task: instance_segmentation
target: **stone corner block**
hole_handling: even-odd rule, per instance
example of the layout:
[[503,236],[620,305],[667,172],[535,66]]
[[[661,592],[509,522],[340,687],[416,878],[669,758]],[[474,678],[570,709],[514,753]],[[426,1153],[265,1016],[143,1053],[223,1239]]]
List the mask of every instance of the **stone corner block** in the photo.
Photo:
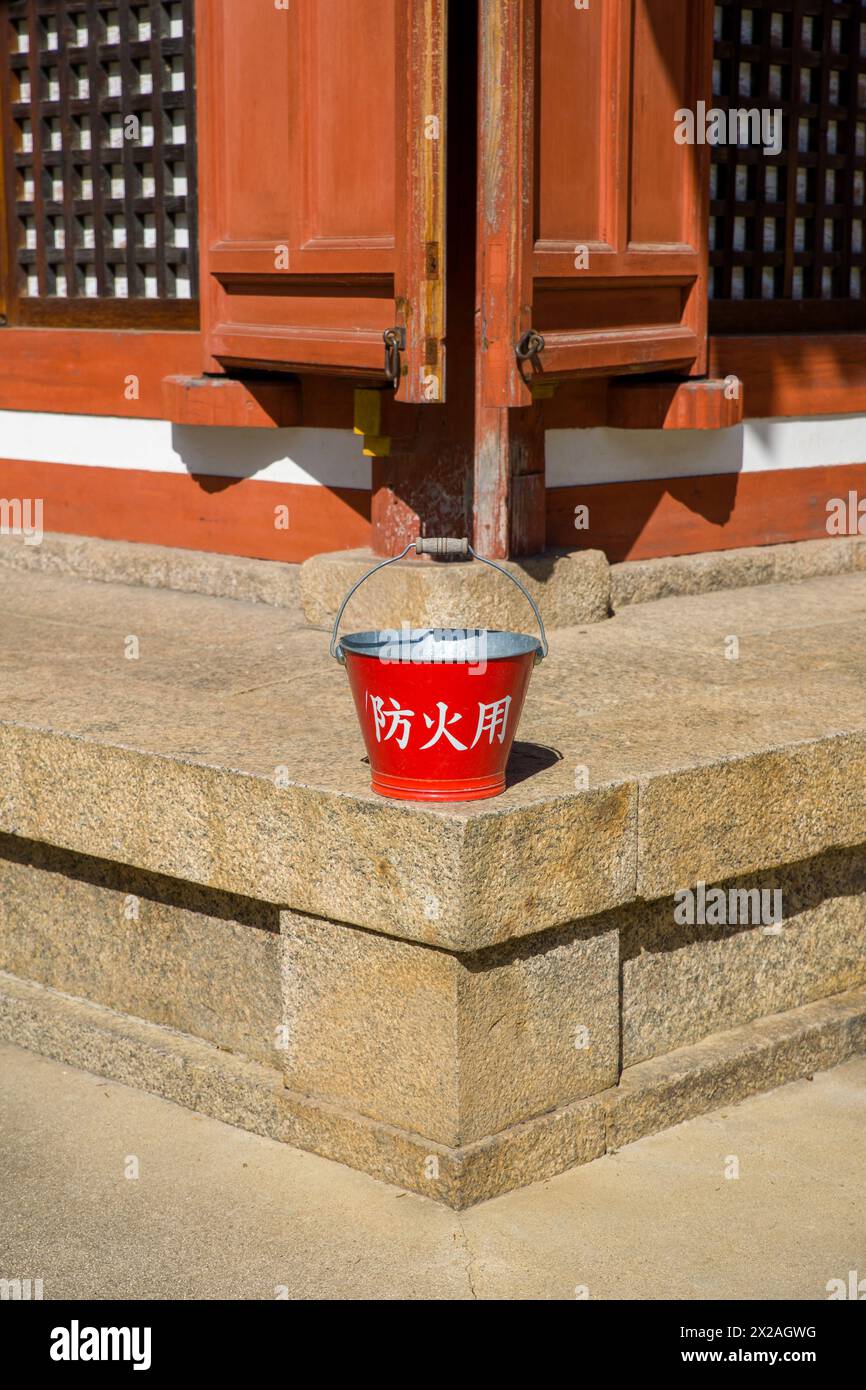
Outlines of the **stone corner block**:
[[[533,612],[517,588],[501,575],[479,562],[422,562],[407,559],[385,569],[353,596],[346,613],[347,631],[399,627],[404,623],[414,626],[495,628],[534,632]],[[524,584],[538,605],[546,625],[552,628],[604,621],[610,614],[610,569],[603,551],[550,552],[523,560],[504,561],[504,567]],[[300,570],[300,598],[307,622],[317,625],[331,625],[345,595],[380,559],[367,550],[321,553],[304,562]]]
[[[0,756],[6,777],[0,802],[0,831],[195,883],[460,952],[469,952],[605,910],[633,897],[637,784],[620,784],[480,813],[428,808],[297,785],[278,790],[270,779],[0,722]],[[224,825],[237,827],[234,836],[226,839]]]
[[459,1148],[615,1084],[618,1064],[618,939],[615,930],[593,935],[588,928],[564,927],[536,939],[464,956],[287,911],[281,918],[284,1022],[288,1044],[284,1057],[286,1083],[292,1090],[425,1137],[434,1143]]

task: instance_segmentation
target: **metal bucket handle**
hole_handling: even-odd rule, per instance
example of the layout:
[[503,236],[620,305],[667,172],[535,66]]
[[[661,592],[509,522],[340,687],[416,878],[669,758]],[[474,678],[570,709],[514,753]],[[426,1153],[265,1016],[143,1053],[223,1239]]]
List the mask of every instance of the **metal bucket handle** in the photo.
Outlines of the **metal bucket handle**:
[[402,552],[375,565],[352,586],[344,599],[336,616],[330,644],[330,655],[345,665],[345,656],[341,646],[337,644],[338,629],[348,603],[364,582],[377,572],[402,559],[413,549],[419,554],[446,556],[469,556],[501,573],[517,586],[532,608],[539,627],[541,639],[541,652],[536,654],[536,662],[545,659],[549,650],[543,621],[537,604],[521,581],[502,565],[477,554],[467,539],[436,537],[432,538],[420,538],[408,544]]

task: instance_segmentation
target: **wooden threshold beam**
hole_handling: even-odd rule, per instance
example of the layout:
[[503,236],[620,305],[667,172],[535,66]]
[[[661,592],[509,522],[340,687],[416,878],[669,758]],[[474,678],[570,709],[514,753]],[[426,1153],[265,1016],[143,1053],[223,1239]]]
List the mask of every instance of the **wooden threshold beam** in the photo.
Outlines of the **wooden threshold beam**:
[[183,425],[275,428],[297,425],[301,418],[301,397],[297,383],[245,381],[223,377],[196,377],[173,375],[163,379],[163,399],[164,417],[174,423]]

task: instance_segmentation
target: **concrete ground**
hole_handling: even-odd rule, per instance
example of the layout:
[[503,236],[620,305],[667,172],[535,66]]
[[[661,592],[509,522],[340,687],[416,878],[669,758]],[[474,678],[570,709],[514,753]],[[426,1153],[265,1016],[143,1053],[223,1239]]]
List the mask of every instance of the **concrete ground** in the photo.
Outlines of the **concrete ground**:
[[586,1290],[590,1299],[827,1299],[827,1281],[866,1273],[866,1057],[676,1127],[581,1168],[458,1214],[333,1163],[192,1113],[163,1100],[6,1045],[0,1049],[0,1278],[43,1278],[45,1298],[103,1299],[183,1298],[374,1300],[572,1300]]

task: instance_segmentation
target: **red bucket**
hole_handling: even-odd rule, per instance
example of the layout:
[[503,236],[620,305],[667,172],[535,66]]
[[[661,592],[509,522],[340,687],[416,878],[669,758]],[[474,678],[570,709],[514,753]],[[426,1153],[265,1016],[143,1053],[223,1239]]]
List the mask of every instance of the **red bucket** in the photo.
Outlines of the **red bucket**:
[[[383,796],[406,800],[461,801],[492,797],[504,791],[506,769],[534,664],[547,655],[547,642],[538,608],[519,580],[503,567],[476,555],[466,541],[430,539],[416,541],[399,555],[374,567],[348,594],[337,615],[331,645],[331,653],[345,665],[369,757],[372,789]],[[469,555],[491,566],[518,585],[536,613],[542,640],[522,634],[484,629],[382,629],[336,638],[344,608],[361,583],[379,570],[403,557],[414,547],[418,553]]]

